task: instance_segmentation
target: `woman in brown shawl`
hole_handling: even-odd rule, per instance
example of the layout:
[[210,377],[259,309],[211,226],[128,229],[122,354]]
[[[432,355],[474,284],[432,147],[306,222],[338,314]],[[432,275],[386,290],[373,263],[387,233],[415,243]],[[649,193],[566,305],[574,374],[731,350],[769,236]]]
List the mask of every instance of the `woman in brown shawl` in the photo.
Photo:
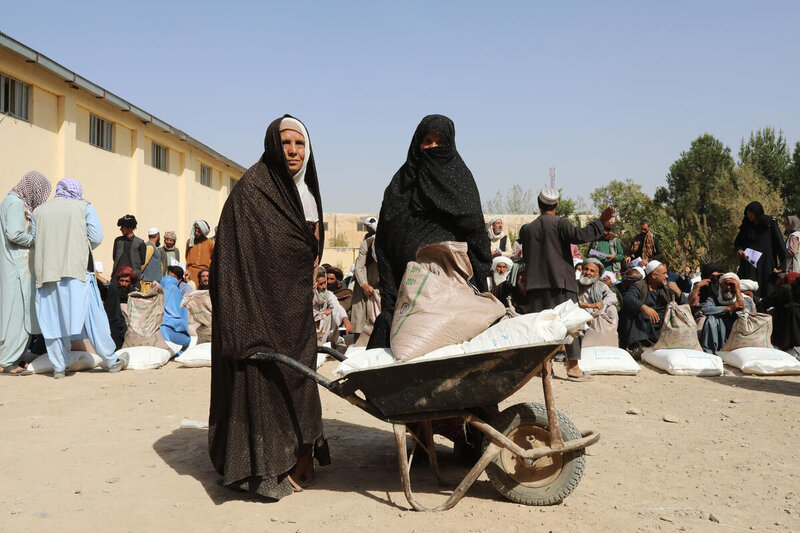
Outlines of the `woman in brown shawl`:
[[264,152],[260,160],[246,172],[225,203],[219,223],[217,244],[211,264],[210,289],[213,310],[211,398],[209,424],[209,454],[225,485],[276,500],[313,481],[313,456],[322,464],[330,462],[322,431],[321,407],[317,384],[282,366],[249,358],[256,352],[280,353],[311,367],[316,359],[316,340],[312,309],[313,279],[323,244],[322,211],[317,175],[308,135],[302,123],[287,115],[272,122],[266,132]]

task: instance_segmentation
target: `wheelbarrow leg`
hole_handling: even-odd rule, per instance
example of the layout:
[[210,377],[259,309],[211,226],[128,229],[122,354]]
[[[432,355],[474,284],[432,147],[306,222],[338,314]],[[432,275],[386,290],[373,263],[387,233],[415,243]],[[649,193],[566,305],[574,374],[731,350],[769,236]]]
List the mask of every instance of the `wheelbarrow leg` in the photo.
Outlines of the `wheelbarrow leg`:
[[558,422],[552,387],[552,378],[553,372],[551,359],[549,357],[543,364],[541,372],[545,404],[548,420],[548,427],[550,435],[550,447],[555,447],[563,445],[563,439]]
[[441,511],[450,509],[456,505],[475,481],[499,452],[501,448],[493,442],[489,444],[481,457],[445,502],[440,506],[433,508],[426,508],[416,501],[412,492],[410,484],[410,465],[407,454],[406,435],[406,428],[404,424],[393,424],[394,431],[398,452],[398,459],[404,493],[408,502],[415,511]]
[[446,485],[440,475],[435,447],[433,430],[431,421],[427,420],[407,426],[407,430],[414,440],[411,455],[413,458],[414,449],[417,445],[425,452],[432,470],[440,485]]

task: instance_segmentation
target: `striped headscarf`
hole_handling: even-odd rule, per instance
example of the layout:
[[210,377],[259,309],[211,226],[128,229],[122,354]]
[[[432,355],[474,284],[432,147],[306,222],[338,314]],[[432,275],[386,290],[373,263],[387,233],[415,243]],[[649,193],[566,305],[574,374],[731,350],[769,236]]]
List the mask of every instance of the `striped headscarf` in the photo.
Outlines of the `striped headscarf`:
[[30,221],[33,218],[32,211],[46,201],[50,194],[52,188],[51,184],[44,175],[37,171],[30,171],[23,176],[17,184],[11,191],[17,195],[24,203],[26,216]]
[[204,236],[208,235],[210,231],[210,227],[208,223],[204,220],[197,220],[193,225],[192,231],[190,235],[188,246],[190,249],[195,243],[195,235],[194,228],[198,228]]
[[84,200],[82,187],[78,181],[70,177],[66,177],[57,182],[55,197],[58,197],[67,199]]

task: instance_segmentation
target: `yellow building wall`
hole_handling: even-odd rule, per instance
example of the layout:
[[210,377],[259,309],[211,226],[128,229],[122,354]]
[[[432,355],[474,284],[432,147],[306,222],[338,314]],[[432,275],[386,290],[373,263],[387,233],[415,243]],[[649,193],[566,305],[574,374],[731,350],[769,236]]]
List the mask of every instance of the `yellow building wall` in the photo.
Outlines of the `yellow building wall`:
[[[55,76],[3,49],[0,53],[0,72],[30,85],[29,122],[6,115],[0,123],[0,195],[11,189],[25,172],[36,169],[46,175],[54,186],[61,177],[70,176],[81,182],[85,197],[97,210],[105,235],[104,241],[95,252],[94,258],[111,268],[113,240],[120,234],[116,220],[127,213],[135,215],[138,222],[137,235],[146,240],[148,227],[157,226],[162,234],[168,230],[176,231],[182,253],[193,222],[198,219],[206,219],[213,230],[228,194],[230,177],[238,180],[241,176],[239,169],[230,167],[172,134],[115,107],[105,100],[71,86]],[[89,144],[90,113],[114,123],[113,150],[107,151]],[[168,148],[168,168],[166,173],[151,166],[151,145],[154,141]],[[199,184],[200,162],[212,168],[212,187]]]

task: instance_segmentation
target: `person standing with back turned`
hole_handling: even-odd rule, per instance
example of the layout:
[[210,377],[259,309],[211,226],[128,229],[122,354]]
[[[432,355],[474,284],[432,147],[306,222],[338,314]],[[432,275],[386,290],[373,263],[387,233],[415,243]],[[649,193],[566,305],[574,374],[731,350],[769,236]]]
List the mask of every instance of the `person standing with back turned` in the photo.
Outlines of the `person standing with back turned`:
[[[605,209],[598,219],[591,222],[584,228],[577,228],[567,220],[555,214],[560,198],[559,190],[546,188],[541,191],[538,197],[540,216],[525,226],[520,235],[527,274],[525,284],[523,310],[527,313],[534,313],[553,308],[566,301],[578,302],[578,290],[570,245],[586,243],[600,238],[605,227],[610,227],[610,222],[615,214],[614,208],[610,206]],[[577,339],[566,347],[567,357],[567,374],[570,379],[577,380],[583,379],[583,373],[577,364],[581,354],[581,339]]]

